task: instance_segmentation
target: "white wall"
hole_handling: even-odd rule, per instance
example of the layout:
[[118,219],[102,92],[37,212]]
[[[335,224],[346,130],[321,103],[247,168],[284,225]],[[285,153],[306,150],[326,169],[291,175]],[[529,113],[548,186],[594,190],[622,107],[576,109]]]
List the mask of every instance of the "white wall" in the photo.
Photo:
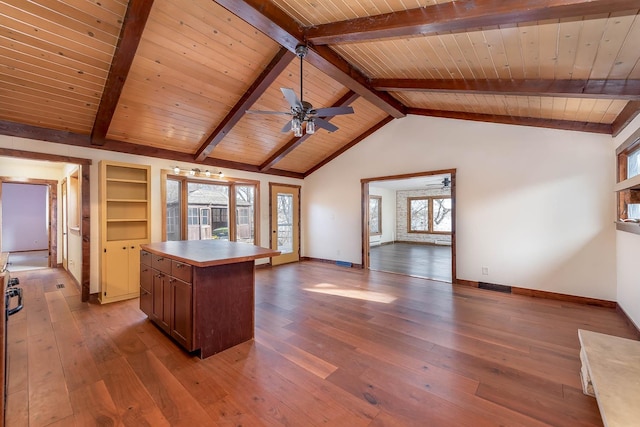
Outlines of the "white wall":
[[[621,307],[633,321],[637,327],[640,327],[640,278],[639,269],[640,235],[630,233],[621,231],[616,231],[617,257],[617,299],[618,303]],[[614,139],[614,149],[627,140],[631,134],[640,128],[640,115]]]
[[[160,191],[160,180],[161,170],[168,170],[177,165],[175,161],[166,160],[142,156],[118,153],[102,150],[58,144],[0,135],[0,147],[12,149],[46,153],[94,160],[90,170],[90,178],[91,182],[90,195],[91,240],[90,244],[91,260],[90,287],[92,293],[99,292],[99,226],[98,221],[99,215],[98,162],[102,160],[108,160],[149,165],[151,166],[151,185],[152,189],[151,206],[151,224],[152,228],[151,239],[153,243],[161,240],[162,211]],[[228,177],[242,178],[260,181],[260,241],[256,243],[265,246],[269,246],[269,182],[302,185],[302,181],[297,179],[239,171],[215,167],[211,169],[216,171],[220,169]],[[179,166],[184,169],[201,167],[201,165],[180,162]],[[62,218],[60,210],[58,218]],[[30,176],[29,177],[39,178],[39,176]]]
[[17,183],[10,183],[4,182],[2,186],[2,242],[0,246],[4,252],[30,251],[48,249],[48,223],[49,219],[48,204],[48,187],[44,185]]
[[382,210],[381,214],[382,218],[382,233],[379,240],[380,243],[386,243],[395,241],[395,236],[396,232],[395,228],[396,218],[396,194],[395,190],[387,189],[373,186],[375,185],[370,183],[369,194],[382,197]]
[[[22,178],[29,178],[45,180],[51,180],[58,181],[57,191],[58,199],[60,201],[61,193],[61,188],[60,184],[63,177],[61,165],[47,162],[39,162],[39,167],[34,167],[33,163],[24,161],[20,159],[0,157],[0,175],[18,180]],[[61,242],[61,229],[57,229],[57,242]],[[61,206],[58,202],[57,218],[61,218]],[[2,141],[8,137],[0,136],[0,146],[3,146]],[[59,249],[57,263],[61,262],[61,253]]]
[[[611,148],[611,136],[604,135],[424,117],[410,116],[392,122],[305,179],[305,196],[303,200],[303,256],[361,263],[360,179],[446,169],[457,169],[457,274],[459,279],[487,282],[609,300],[616,300],[616,277],[614,211],[615,200],[613,192],[615,157]],[[482,267],[488,267],[490,275],[481,275]]]

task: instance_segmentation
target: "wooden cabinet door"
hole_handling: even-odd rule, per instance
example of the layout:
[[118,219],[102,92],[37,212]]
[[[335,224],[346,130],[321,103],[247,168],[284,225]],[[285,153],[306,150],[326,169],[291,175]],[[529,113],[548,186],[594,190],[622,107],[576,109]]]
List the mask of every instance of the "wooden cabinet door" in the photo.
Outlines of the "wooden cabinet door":
[[152,299],[153,279],[153,273],[151,267],[147,265],[141,264],[140,267],[140,308],[147,316],[151,317],[152,307],[153,303]]
[[139,245],[135,244],[129,244],[128,249],[128,293],[133,294],[138,292],[140,283],[140,271],[139,267],[140,263],[140,254]]
[[102,285],[102,296],[110,299],[125,295],[129,293],[129,250],[127,244],[120,242],[115,242],[106,244],[103,257],[104,281]]
[[171,289],[172,304],[171,321],[171,336],[185,348],[189,351],[193,351],[192,344],[192,326],[193,322],[192,299],[192,285],[177,279],[172,278]]
[[170,310],[165,311],[168,304],[170,304],[170,292],[166,292],[170,287],[168,283],[168,279],[166,275],[155,270],[154,271],[152,285],[152,301],[151,314],[150,316],[154,322],[167,332],[170,332],[170,327],[169,318]]

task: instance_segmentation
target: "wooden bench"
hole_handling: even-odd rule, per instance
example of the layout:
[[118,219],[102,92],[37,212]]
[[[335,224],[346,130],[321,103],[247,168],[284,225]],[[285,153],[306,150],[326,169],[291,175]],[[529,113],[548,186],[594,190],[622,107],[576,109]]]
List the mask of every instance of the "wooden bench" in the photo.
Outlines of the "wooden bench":
[[580,357],[582,362],[581,374],[584,393],[596,397],[605,427],[640,426],[640,341],[633,340],[584,330],[578,330],[581,347]]

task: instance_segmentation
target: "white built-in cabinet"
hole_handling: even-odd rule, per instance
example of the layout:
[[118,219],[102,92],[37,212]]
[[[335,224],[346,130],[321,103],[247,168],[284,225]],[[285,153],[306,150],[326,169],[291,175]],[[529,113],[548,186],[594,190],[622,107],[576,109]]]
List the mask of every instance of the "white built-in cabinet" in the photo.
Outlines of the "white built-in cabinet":
[[99,166],[100,202],[101,273],[100,302],[105,303],[138,297],[140,293],[140,244],[150,243],[150,166],[106,161],[101,161]]

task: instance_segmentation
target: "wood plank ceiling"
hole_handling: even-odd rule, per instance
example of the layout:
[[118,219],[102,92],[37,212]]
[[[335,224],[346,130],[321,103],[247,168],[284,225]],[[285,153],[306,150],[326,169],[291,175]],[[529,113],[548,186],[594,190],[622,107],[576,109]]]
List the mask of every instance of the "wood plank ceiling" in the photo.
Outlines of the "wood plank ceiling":
[[[100,0],[0,0],[0,133],[62,143],[167,158],[169,164],[188,162],[303,178],[389,122],[412,114],[613,134],[617,134],[640,110],[640,0],[445,1],[441,0],[271,0],[190,0]],[[293,88],[300,97],[300,63],[294,52],[299,43],[309,46],[303,69],[303,98],[315,107],[352,106],[356,113],[330,118],[339,130],[298,137],[280,131],[290,116],[246,114],[246,110],[289,111],[289,107],[279,88]]]

